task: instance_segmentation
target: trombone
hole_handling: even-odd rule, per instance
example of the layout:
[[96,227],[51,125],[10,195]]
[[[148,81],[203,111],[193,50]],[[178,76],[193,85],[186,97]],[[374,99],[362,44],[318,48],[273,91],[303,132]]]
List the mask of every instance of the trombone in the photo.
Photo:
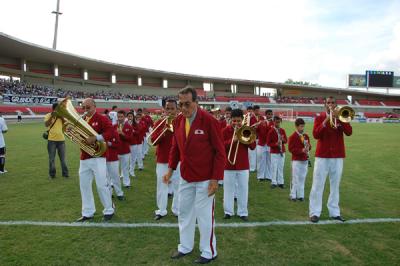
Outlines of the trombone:
[[[174,132],[173,125],[174,116],[171,115],[164,118],[163,119],[151,132],[148,136],[147,138],[147,142],[151,145],[154,146],[158,141],[167,131]],[[162,126],[164,127],[154,142],[152,140],[151,142],[151,137],[158,129],[162,127]]]
[[354,119],[355,113],[354,109],[349,106],[344,106],[340,107],[338,106],[335,108],[330,110],[329,118],[331,127],[333,128],[337,128],[336,117],[342,122],[344,123],[348,123],[352,120]]
[[[239,145],[239,143],[248,144],[246,145],[253,143],[256,139],[256,132],[254,127],[250,125],[250,114],[245,114],[244,119],[240,128],[235,127],[232,139],[227,157],[228,161],[233,166],[236,162]],[[233,147],[234,141],[234,136],[236,136],[237,140],[236,147],[233,160],[230,159]]]

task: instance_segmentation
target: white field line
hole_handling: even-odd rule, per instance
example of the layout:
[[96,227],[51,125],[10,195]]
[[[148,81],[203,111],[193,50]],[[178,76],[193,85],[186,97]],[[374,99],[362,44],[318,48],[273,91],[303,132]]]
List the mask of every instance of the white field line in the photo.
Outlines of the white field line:
[[[0,226],[18,226],[22,225],[37,226],[62,227],[82,227],[105,228],[178,228],[178,223],[105,223],[89,222],[79,223],[75,222],[71,223],[67,222],[56,222],[34,221],[0,221]],[[218,223],[214,226],[221,228],[233,228],[256,227],[282,226],[317,225],[342,224],[358,224],[400,222],[400,218],[373,218],[369,219],[358,219],[348,220],[344,223],[332,220],[322,220],[315,224],[308,221],[281,221],[259,222],[228,223]]]

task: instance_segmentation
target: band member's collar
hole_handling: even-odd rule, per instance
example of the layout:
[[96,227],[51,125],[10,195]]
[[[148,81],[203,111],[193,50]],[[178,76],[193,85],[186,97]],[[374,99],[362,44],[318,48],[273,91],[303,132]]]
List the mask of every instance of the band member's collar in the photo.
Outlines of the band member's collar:
[[88,122],[89,122],[92,117],[96,114],[96,113],[97,112],[93,113],[94,114],[90,116],[86,115],[85,117],[85,121]]
[[187,118],[189,119],[190,126],[191,125],[195,118],[197,114],[197,106],[191,117]]

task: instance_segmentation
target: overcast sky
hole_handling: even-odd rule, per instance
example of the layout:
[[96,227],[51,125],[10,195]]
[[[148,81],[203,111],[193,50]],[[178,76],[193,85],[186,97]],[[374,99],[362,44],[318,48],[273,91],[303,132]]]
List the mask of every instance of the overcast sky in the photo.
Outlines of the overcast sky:
[[[365,70],[388,70],[395,71],[395,75],[400,75],[400,0],[395,1],[385,0],[378,1],[346,0],[325,1],[309,0],[280,1],[190,0],[149,0],[143,1],[125,0],[61,0],[60,9],[63,14],[60,18],[59,27],[58,49],[63,51],[98,59],[135,66],[192,74],[282,82],[289,78],[313,82],[328,86],[345,87],[347,73],[365,73]],[[56,7],[56,0],[14,0],[10,1],[0,0],[2,9],[1,14],[0,31],[24,40],[45,46],[52,47],[55,17],[51,13]]]

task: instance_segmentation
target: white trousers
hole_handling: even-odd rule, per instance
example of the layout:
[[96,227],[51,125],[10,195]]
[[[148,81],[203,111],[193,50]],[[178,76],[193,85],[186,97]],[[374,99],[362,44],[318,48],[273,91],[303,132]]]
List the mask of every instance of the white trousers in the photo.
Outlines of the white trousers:
[[238,184],[237,191],[237,216],[248,216],[248,190],[249,174],[249,170],[225,170],[224,173],[224,213],[232,216],[235,214],[234,209],[234,198],[235,194],[236,184]]
[[256,170],[257,162],[257,154],[256,149],[252,150],[249,147],[248,152],[249,157],[250,171],[252,172]]
[[[168,199],[169,185],[163,182],[162,177],[167,173],[168,169],[168,163],[157,163],[156,166],[157,184],[156,201],[158,209],[157,209],[154,214],[163,216],[167,215],[168,211],[167,212]],[[173,188],[173,193],[174,195],[172,204],[171,209],[174,214],[178,216],[179,212],[178,209],[179,197],[179,193],[177,190],[179,186],[180,173],[179,168],[179,164],[176,171],[174,171],[170,181]]]
[[284,180],[283,173],[285,158],[285,154],[279,155],[281,154],[272,153],[271,156],[271,166],[272,174],[271,181],[273,185],[278,185],[284,184]]
[[343,168],[343,158],[322,158],[316,157],[314,165],[313,180],[310,196],[309,213],[310,217],[315,215],[319,217],[321,215],[322,207],[322,200],[323,194],[326,178],[329,174],[330,188],[330,192],[327,205],[329,212],[330,217],[340,216],[339,199],[339,189]]
[[141,152],[142,146],[143,145],[140,144],[136,145],[131,145],[130,148],[131,152],[130,169],[130,174],[131,176],[135,176],[135,174],[134,170],[137,162],[138,166],[138,168],[143,168],[143,160]]
[[149,146],[147,140],[147,136],[148,138],[149,133],[146,133],[145,140],[144,138],[143,145],[143,157],[148,154]]
[[121,188],[121,182],[119,174],[119,161],[112,161],[106,163],[107,165],[107,173],[108,183],[110,188],[111,196],[112,194],[112,187],[113,187],[115,192],[117,196],[123,196],[124,194]]
[[179,213],[178,220],[179,224],[180,242],[178,246],[178,251],[185,253],[192,252],[194,245],[195,229],[196,221],[197,221],[200,233],[200,242],[199,246],[202,257],[209,259],[217,257],[214,219],[215,196],[208,197],[208,187],[210,181],[194,182],[189,183],[182,178],[179,187],[179,194],[180,198],[179,203]]
[[266,156],[267,156],[266,146],[261,146],[257,145],[256,147],[257,157],[257,179],[266,179],[266,170],[267,160]]
[[96,209],[95,208],[94,198],[93,194],[92,187],[93,178],[95,178],[96,184],[97,189],[100,200],[104,208],[103,213],[105,215],[112,214],[114,213],[109,186],[106,175],[107,169],[106,164],[106,160],[103,156],[99,158],[93,158],[84,160],[80,160],[79,174],[80,180],[80,188],[82,200],[82,216],[91,217],[95,214]]
[[130,153],[127,154],[119,155],[118,154],[119,162],[120,162],[121,174],[124,186],[130,186],[131,184],[129,174],[129,170]]
[[178,163],[178,165],[171,178],[171,182],[173,190],[173,197],[171,209],[173,214],[176,216],[179,216],[179,185],[181,180],[180,167],[180,163]]
[[291,199],[302,198],[304,198],[304,190],[305,180],[307,175],[308,169],[308,161],[299,161],[295,160],[293,161],[292,162],[292,178],[290,196]]
[[271,158],[270,147],[266,145],[265,144],[266,161],[265,175],[266,179],[272,179],[272,171]]

